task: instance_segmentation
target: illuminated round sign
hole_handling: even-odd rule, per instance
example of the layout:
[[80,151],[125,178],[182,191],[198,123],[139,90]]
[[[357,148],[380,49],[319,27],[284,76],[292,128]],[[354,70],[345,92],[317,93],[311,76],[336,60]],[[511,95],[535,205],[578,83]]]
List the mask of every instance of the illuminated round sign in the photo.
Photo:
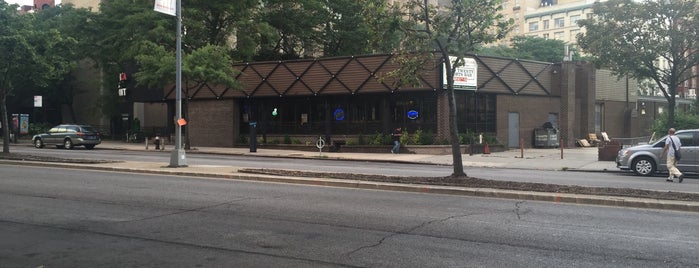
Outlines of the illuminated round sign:
[[412,110],[411,110],[407,112],[407,117],[412,120],[416,119],[420,116],[419,115],[418,111]]
[[341,108],[337,108],[334,112],[334,117],[336,121],[340,121],[344,120],[345,116],[345,113],[343,109]]

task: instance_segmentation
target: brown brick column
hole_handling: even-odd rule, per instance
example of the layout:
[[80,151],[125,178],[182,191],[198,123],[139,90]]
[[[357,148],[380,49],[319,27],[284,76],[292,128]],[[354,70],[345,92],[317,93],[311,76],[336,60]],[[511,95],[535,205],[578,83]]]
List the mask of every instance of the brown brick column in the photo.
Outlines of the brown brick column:
[[559,138],[562,138],[566,144],[561,146],[569,147],[574,146],[576,138],[575,128],[576,124],[576,96],[575,92],[576,70],[576,66],[568,62],[563,62],[560,74],[561,95],[560,116],[559,128],[560,132]]
[[238,113],[234,110],[235,105],[233,99],[225,99],[223,100],[198,100],[189,102],[189,118],[187,118],[188,123],[187,127],[190,127],[190,141],[192,146],[230,147],[234,145],[234,123],[235,121],[233,116]]

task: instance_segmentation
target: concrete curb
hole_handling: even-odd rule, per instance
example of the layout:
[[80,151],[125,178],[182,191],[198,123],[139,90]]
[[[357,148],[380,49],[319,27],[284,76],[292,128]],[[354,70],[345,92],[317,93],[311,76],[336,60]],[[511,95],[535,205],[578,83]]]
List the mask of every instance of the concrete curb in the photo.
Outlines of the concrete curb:
[[0,164],[35,166],[40,167],[52,167],[120,172],[125,172],[160,175],[169,175],[226,179],[307,185],[391,191],[454,195],[495,198],[540,201],[549,202],[609,206],[669,210],[695,212],[699,212],[699,202],[666,200],[609,196],[601,196],[509,190],[486,188],[476,188],[430,185],[406,184],[352,180],[320,178],[294,177],[285,177],[269,175],[259,175],[236,173],[220,173],[185,171],[175,168],[162,167],[158,169],[138,168],[130,168],[84,164],[79,165],[67,163],[53,163],[29,161],[7,160],[0,160]]

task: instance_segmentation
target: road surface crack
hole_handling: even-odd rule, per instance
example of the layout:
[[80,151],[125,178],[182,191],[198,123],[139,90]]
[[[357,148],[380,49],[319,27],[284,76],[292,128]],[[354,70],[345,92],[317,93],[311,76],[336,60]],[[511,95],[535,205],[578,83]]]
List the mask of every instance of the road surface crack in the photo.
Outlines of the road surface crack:
[[374,244],[360,247],[347,253],[347,255],[352,255],[362,250],[377,247],[381,245],[388,239],[399,235],[410,234],[414,231],[434,223],[443,222],[456,218],[468,217],[469,216],[478,215],[476,214],[469,214],[465,215],[459,215],[451,216],[441,219],[437,219],[425,222],[419,225],[395,232],[393,232],[383,237],[378,241]]
[[228,205],[242,201],[254,199],[258,198],[241,198],[239,199],[229,201],[201,207],[180,210],[170,213],[163,214],[146,217],[135,219],[122,221],[118,221],[122,223],[127,222],[133,222],[149,220],[159,218],[165,217],[192,212],[200,211],[223,206]]
[[518,201],[520,202],[516,202],[515,205],[514,213],[516,214],[518,220],[521,220],[520,205],[524,203],[526,203],[526,201]]

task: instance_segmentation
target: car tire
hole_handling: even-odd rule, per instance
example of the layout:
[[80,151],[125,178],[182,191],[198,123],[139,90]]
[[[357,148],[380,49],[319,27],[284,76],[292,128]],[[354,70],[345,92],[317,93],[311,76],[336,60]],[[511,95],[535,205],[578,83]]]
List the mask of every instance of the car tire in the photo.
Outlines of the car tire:
[[73,148],[73,144],[71,139],[65,139],[63,145],[64,149],[71,150]]
[[657,166],[657,165],[653,159],[649,157],[645,156],[635,158],[632,163],[631,168],[636,175],[645,176],[651,176],[656,172]]
[[90,144],[86,145],[84,145],[86,149],[93,149],[95,146],[96,145]]
[[38,138],[34,140],[34,147],[38,149],[43,148],[44,146],[43,141],[39,138]]

